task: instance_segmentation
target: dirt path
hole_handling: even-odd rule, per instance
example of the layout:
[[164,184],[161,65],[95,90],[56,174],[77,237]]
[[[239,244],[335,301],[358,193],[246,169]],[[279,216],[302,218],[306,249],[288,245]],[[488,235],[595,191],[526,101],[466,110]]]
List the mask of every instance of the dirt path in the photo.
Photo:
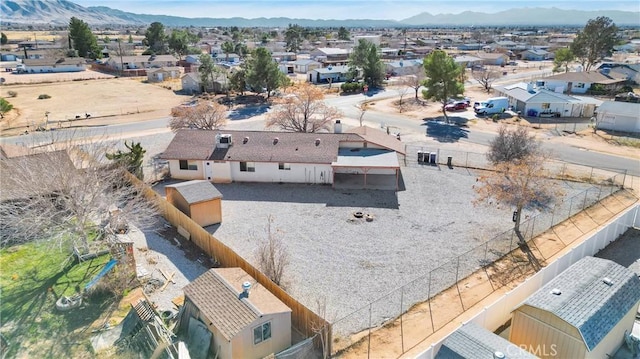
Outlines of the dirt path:
[[[356,334],[350,338],[334,340],[333,347],[334,352],[353,344],[337,356],[341,358],[411,358],[425,350],[433,343],[447,336],[461,324],[474,316],[485,306],[492,303],[502,295],[522,282],[535,272],[522,250],[518,249],[484,269],[479,270],[428,301],[415,306],[401,316],[372,331],[370,341],[368,331]],[[532,251],[543,265],[562,255],[574,245],[583,240],[592,232],[638,201],[632,192],[626,190],[618,192],[595,205],[554,227],[528,243]]]

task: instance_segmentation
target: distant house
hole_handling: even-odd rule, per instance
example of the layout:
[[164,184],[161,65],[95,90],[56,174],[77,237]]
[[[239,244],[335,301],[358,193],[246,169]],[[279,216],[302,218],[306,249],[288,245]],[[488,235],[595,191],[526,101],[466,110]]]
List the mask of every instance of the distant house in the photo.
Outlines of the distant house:
[[72,72],[76,72],[85,71],[87,66],[85,58],[60,58],[56,59],[50,58],[44,58],[42,59],[25,59],[22,61],[22,65],[18,65],[18,71],[25,73],[49,73]]
[[640,133],[640,103],[605,101],[597,108],[596,125],[598,129],[623,132]]
[[[166,200],[188,216],[202,227],[220,223],[222,222],[222,214],[221,203],[222,195],[209,180],[194,180],[175,184],[165,185]],[[185,160],[184,166],[187,165]]]
[[542,78],[537,80],[537,85],[553,91],[580,94],[586,94],[592,85],[600,85],[606,91],[610,91],[614,92],[624,86],[627,80],[625,75],[614,72],[606,69],[585,72],[583,71],[562,73]]
[[402,60],[396,61],[389,62],[385,64],[386,72],[391,74],[395,76],[402,76],[414,74],[418,71],[422,71],[422,60]]
[[147,69],[151,68],[174,67],[177,65],[178,59],[172,55],[139,55],[137,56],[118,56],[107,59],[106,65],[112,69],[118,71],[130,69]]
[[485,45],[478,43],[466,43],[462,44],[459,44],[457,47],[458,50],[463,51],[476,51],[482,49],[482,47]]
[[215,268],[206,272],[184,287],[185,300],[179,327],[187,329],[189,337],[196,336],[201,339],[195,347],[189,347],[190,353],[200,353],[202,358],[213,357],[224,359],[240,358],[249,359],[262,359],[291,347],[291,309],[240,268]]
[[580,98],[571,96],[537,87],[531,83],[518,83],[511,85],[494,87],[494,91],[501,96],[508,97],[510,105],[514,111],[520,112],[522,115],[530,117],[546,116],[553,117],[577,117],[588,118],[593,116],[596,108],[602,101],[594,99]]
[[540,61],[547,60],[551,58],[551,53],[545,50],[537,49],[530,49],[523,51],[519,54],[522,60],[533,61]]
[[[180,77],[182,86],[182,91],[187,93],[194,94],[203,92],[205,90],[201,79],[201,74],[198,72],[190,72],[186,73]],[[227,80],[224,74],[219,74],[214,80],[212,85],[206,89],[207,92],[221,93],[226,91],[227,86]]]
[[500,66],[505,64],[509,61],[509,57],[507,54],[497,53],[482,52],[478,52],[473,55],[481,59],[483,65],[489,65]]
[[361,127],[352,130],[348,133],[309,133],[262,131],[230,131],[179,130],[160,158],[168,160],[171,177],[177,179],[210,179],[214,183],[235,182],[295,183],[330,184],[339,187],[346,183],[360,188],[397,190],[400,169],[399,161],[405,154],[404,145],[395,138],[375,128]]
[[272,52],[271,55],[272,59],[277,62],[286,62],[293,61],[297,60],[297,56],[296,53],[292,52]]
[[538,352],[543,357],[566,358],[603,358],[612,357],[618,348],[623,344],[625,331],[631,331],[640,303],[640,279],[635,273],[620,265],[608,260],[586,256],[561,273],[515,308],[513,312],[509,340],[516,345],[539,350],[547,348],[546,352]]
[[311,70],[308,74],[308,81],[315,84],[343,82],[347,80],[349,70],[349,66],[330,66],[322,68],[318,68]]
[[353,37],[354,41],[353,42],[354,46],[358,46],[359,40],[364,40],[376,45],[376,46],[380,47],[381,41],[381,36],[379,35],[356,35]]
[[295,73],[304,74],[308,73],[313,70],[321,67],[323,65],[319,62],[314,60],[308,59],[300,59],[293,61],[283,63],[279,66],[282,66],[281,71],[288,74]]
[[608,63],[604,63],[599,66],[597,70],[609,69],[609,74],[616,77],[622,77],[624,76],[627,80],[636,84],[640,84],[640,64],[632,64],[614,63],[610,62]]
[[434,359],[473,359],[480,358],[497,359],[501,358],[516,359],[534,359],[538,357],[522,349],[516,345],[497,335],[471,322],[462,326],[445,339],[437,353]]
[[321,47],[314,50],[309,54],[311,58],[323,64],[323,66],[338,65],[344,65],[348,62],[349,52],[348,50],[339,48],[325,48]]
[[465,55],[460,55],[462,56],[457,56],[454,58],[454,62],[460,66],[467,68],[471,68],[478,65],[482,65],[483,61],[481,58],[475,56]]
[[154,68],[146,70],[148,82],[162,82],[167,80],[180,78],[182,71],[182,67],[168,67]]

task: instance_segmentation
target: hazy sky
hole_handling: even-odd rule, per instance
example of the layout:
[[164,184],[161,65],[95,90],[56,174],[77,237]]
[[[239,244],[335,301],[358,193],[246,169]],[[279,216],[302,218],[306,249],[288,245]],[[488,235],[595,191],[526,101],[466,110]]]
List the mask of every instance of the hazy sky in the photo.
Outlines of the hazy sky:
[[433,14],[450,13],[460,13],[464,11],[478,11],[491,13],[512,8],[533,7],[555,7],[565,9],[594,10],[617,10],[640,11],[640,0],[596,1],[585,0],[561,1],[545,0],[529,1],[509,0],[487,1],[442,1],[420,0],[389,1],[383,0],[327,0],[323,1],[309,0],[190,0],[183,1],[169,0],[70,0],[83,6],[105,6],[133,13],[171,15],[187,17],[206,17],[219,18],[242,17],[248,18],[267,17],[279,17],[321,19],[356,19],[360,18],[400,20],[425,12]]

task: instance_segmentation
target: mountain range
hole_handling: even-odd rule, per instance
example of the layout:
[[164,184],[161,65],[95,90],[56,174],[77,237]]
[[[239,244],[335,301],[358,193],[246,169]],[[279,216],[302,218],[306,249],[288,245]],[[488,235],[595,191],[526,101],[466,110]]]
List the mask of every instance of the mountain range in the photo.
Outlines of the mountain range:
[[4,0],[0,5],[0,17],[2,24],[40,24],[63,25],[68,24],[71,17],[77,17],[92,25],[147,25],[153,22],[160,22],[167,26],[187,26],[206,27],[227,26],[250,27],[285,27],[292,23],[307,27],[370,27],[461,26],[582,26],[590,19],[600,16],[607,16],[620,26],[628,25],[640,26],[640,12],[611,10],[607,11],[590,11],[566,10],[555,8],[516,8],[495,13],[485,13],[468,11],[457,14],[443,14],[433,15],[425,12],[400,21],[392,20],[353,19],[343,20],[321,20],[280,17],[276,18],[259,18],[249,19],[240,17],[226,18],[191,18],[163,15],[136,14],[102,6],[84,7],[67,0]]

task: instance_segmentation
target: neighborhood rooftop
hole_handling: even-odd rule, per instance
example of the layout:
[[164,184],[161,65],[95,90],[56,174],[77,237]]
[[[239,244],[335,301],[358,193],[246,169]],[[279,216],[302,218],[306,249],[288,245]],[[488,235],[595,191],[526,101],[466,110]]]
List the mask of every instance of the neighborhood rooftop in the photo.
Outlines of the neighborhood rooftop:
[[619,74],[611,73],[608,75],[604,74],[600,71],[590,71],[586,72],[582,71],[583,72],[568,72],[545,77],[543,79],[547,81],[550,80],[556,80],[576,82],[591,83],[609,84],[610,83],[622,82],[626,80],[624,76]]
[[222,194],[213,185],[210,181],[204,180],[193,180],[191,181],[168,185],[165,187],[175,188],[189,204],[193,204],[213,199],[222,198]]
[[439,350],[435,358],[438,359],[454,359],[497,358],[493,355],[497,352],[507,355],[506,358],[513,359],[533,359],[538,357],[533,355],[495,334],[471,322],[469,322],[458,329],[446,338]]
[[626,268],[609,260],[591,257],[585,257],[553,279],[523,302],[519,307],[525,305],[550,312],[579,330],[585,344],[589,350],[594,349],[598,344],[632,307],[637,304],[640,299],[640,280],[637,275]]

